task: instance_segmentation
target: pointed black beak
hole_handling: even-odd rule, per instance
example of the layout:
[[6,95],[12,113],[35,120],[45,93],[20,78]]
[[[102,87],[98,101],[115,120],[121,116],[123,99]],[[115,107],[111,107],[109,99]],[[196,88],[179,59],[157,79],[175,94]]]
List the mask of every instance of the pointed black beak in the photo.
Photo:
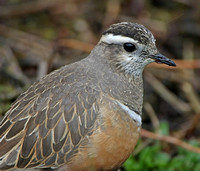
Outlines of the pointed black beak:
[[157,54],[149,56],[150,58],[155,59],[155,62],[158,63],[166,64],[170,66],[176,66],[176,64],[170,59],[159,53],[157,53]]

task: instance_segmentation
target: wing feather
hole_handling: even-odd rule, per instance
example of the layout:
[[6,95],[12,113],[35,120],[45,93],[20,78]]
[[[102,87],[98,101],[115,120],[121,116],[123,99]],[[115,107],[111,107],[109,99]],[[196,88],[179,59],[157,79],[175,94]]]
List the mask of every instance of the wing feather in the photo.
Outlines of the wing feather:
[[32,85],[26,92],[22,94],[12,106],[0,124],[0,170],[11,168],[49,167],[56,167],[69,161],[79,150],[79,146],[87,143],[81,143],[82,141],[86,142],[84,138],[86,135],[90,135],[98,114],[97,104],[100,97],[99,91],[80,83],[76,82],[75,74],[68,74],[64,73],[68,76],[62,76],[54,77],[50,74],[41,81]]
[[53,151],[52,150],[52,143],[53,145],[52,140],[52,132],[51,130],[43,140],[42,138],[42,151],[43,153],[42,154],[44,157],[45,158],[49,156]]
[[21,156],[24,158],[28,158],[30,156],[31,152],[32,151],[35,144],[37,140],[38,134],[38,132],[35,132],[30,135],[26,135],[24,138],[21,152]]
[[[2,123],[0,127],[0,131],[1,135],[0,133],[0,139],[4,136],[8,130],[8,127],[9,129],[12,124],[13,123],[9,121],[11,120],[4,120],[6,121]],[[0,141],[1,141],[2,140],[0,140]]]
[[67,130],[66,126],[62,126],[66,124],[65,123],[63,117],[63,115],[54,129],[53,131],[54,133],[53,132],[54,138],[54,144],[57,144],[64,139],[66,133],[69,133],[67,132],[69,131],[66,132],[66,128]]

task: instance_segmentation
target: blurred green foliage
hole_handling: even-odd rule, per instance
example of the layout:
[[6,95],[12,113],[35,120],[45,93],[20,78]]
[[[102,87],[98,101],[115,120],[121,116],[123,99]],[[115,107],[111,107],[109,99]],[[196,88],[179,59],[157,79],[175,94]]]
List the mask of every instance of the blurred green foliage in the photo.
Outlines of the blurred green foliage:
[[[176,152],[172,154],[163,151],[163,146],[162,142],[156,141],[150,146],[148,146],[144,148],[141,152],[134,156],[129,157],[129,159],[125,162],[123,168],[127,171],[179,171],[199,171],[200,169],[200,154],[197,154],[189,151],[182,148],[178,147]],[[168,126],[167,122],[162,122],[160,127],[160,131],[158,131],[163,133],[161,134],[168,132]],[[199,146],[200,142],[197,142],[196,140],[194,141],[187,142],[190,144],[194,146]],[[138,145],[139,147],[142,143],[142,142],[141,140]]]

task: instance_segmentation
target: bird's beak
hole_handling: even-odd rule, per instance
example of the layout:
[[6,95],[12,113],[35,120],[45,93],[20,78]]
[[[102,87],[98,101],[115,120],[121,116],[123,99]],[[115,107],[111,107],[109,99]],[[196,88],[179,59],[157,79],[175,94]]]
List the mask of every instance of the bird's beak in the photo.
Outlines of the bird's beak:
[[169,65],[170,66],[176,66],[176,64],[170,59],[159,53],[154,54],[156,55],[152,55],[148,57],[154,59],[156,63],[160,63]]

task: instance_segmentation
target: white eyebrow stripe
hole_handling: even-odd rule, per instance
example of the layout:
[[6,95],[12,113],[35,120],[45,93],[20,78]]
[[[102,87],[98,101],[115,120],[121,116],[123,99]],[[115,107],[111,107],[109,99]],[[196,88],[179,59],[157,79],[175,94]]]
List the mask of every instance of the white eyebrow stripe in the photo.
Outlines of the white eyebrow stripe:
[[137,121],[137,125],[140,126],[142,125],[142,121],[141,116],[134,111],[129,109],[130,108],[118,101],[119,106],[132,118],[136,123]]
[[120,35],[115,35],[110,33],[110,34],[103,35],[100,40],[100,42],[104,42],[110,44],[116,44],[131,43],[137,43],[139,42],[129,37],[124,36]]

